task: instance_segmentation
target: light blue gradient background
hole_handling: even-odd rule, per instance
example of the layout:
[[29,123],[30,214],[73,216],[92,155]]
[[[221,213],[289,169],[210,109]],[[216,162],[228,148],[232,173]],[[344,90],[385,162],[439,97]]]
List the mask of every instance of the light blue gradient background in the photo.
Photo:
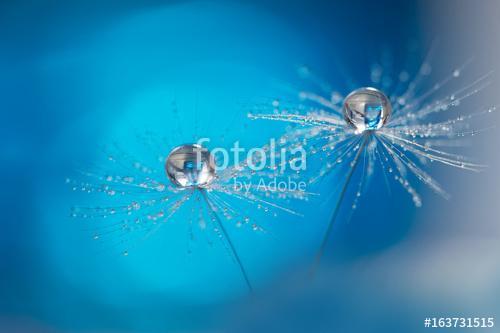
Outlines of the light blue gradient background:
[[[498,204],[498,148],[492,144],[500,139],[496,130],[477,138],[469,152],[492,167],[478,176],[433,166],[432,171],[454,197],[447,202],[420,185],[425,207],[415,210],[408,195],[395,185],[388,194],[381,176],[374,180],[349,224],[344,211],[331,241],[321,274],[312,286],[301,280],[301,273],[314,254],[336,199],[327,195],[339,185],[343,175],[333,175],[315,189],[322,198],[295,207],[305,214],[304,219],[285,215],[266,223],[273,237],[234,228],[229,229],[258,292],[248,298],[237,268],[219,244],[211,248],[199,237],[192,255],[187,255],[187,229],[181,217],[126,258],[95,255],[96,247],[76,222],[68,218],[70,205],[85,197],[72,193],[63,180],[77,169],[102,159],[98,146],[115,139],[127,146],[135,130],[151,129],[181,143],[193,137],[195,115],[200,119],[200,134],[229,143],[239,139],[244,146],[260,145],[284,132],[284,125],[245,119],[250,103],[287,95],[286,85],[308,88],[294,71],[304,63],[345,94],[354,86],[368,85],[368,69],[383,49],[393,49],[396,69],[406,65],[408,42],[416,41],[420,57],[435,37],[439,37],[436,79],[473,55],[477,57],[466,81],[495,68],[498,57],[498,6],[489,1],[475,7],[474,2],[374,2],[354,1],[349,4],[318,2],[270,2],[143,2],[142,6],[129,1],[94,6],[86,2],[4,3],[0,7],[0,89],[2,117],[2,212],[0,240],[0,331],[39,332],[162,332],[183,331],[414,332],[424,331],[423,318],[431,316],[499,317],[498,218],[490,207]],[[170,105],[175,99],[180,112],[182,134],[174,133]],[[499,102],[494,93],[498,81],[485,93],[486,105]]]

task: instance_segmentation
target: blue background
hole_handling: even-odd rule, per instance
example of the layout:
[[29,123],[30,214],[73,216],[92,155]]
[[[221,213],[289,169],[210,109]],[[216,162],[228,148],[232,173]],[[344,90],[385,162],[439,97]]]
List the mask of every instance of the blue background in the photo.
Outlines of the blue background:
[[[344,95],[353,87],[369,84],[369,68],[386,49],[391,51],[395,68],[417,68],[431,41],[425,32],[426,18],[422,3],[409,1],[268,1],[258,2],[127,1],[94,3],[86,1],[4,2],[0,5],[0,75],[2,160],[1,173],[2,212],[0,240],[1,268],[0,330],[27,332],[146,332],[231,330],[236,331],[311,331],[368,332],[421,332],[423,317],[441,313],[455,315],[461,309],[435,299],[428,302],[413,301],[412,282],[377,274],[377,263],[365,264],[409,238],[422,211],[414,208],[408,195],[395,184],[388,193],[381,177],[375,177],[349,223],[338,223],[326,253],[325,268],[313,286],[305,287],[300,273],[313,257],[337,196],[328,196],[341,180],[343,175],[332,175],[314,190],[327,199],[296,205],[305,218],[282,215],[266,224],[275,237],[257,234],[249,230],[231,230],[258,293],[248,296],[236,268],[221,246],[208,247],[200,237],[192,254],[187,254],[185,227],[181,218],[126,259],[97,254],[88,236],[69,216],[69,208],[84,197],[70,192],[63,179],[74,176],[75,169],[103,160],[98,145],[115,140],[132,148],[133,130],[151,129],[180,144],[201,134],[227,143],[238,139],[247,147],[262,144],[284,132],[285,125],[245,119],[251,103],[288,95],[285,86],[308,87],[296,74],[296,67],[306,64]],[[441,52],[437,63],[459,63],[467,57]],[[181,131],[175,131],[171,107],[172,100],[178,104]],[[425,203],[442,200],[419,185]],[[498,308],[496,303],[486,312],[465,315],[493,315]],[[451,203],[441,207],[431,204],[429,209],[453,209]],[[200,133],[195,132],[195,117],[200,124]],[[349,220],[344,210],[341,221]]]

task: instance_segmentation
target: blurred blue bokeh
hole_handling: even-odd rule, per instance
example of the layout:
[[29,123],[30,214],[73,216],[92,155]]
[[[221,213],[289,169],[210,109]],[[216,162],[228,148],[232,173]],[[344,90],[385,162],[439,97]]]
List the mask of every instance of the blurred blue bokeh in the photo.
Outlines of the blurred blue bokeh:
[[[332,175],[316,189],[326,199],[298,205],[305,219],[283,215],[268,223],[275,238],[232,229],[242,257],[259,291],[249,299],[234,264],[221,246],[209,247],[200,237],[191,256],[186,251],[186,229],[180,220],[125,259],[98,255],[87,234],[68,217],[70,207],[82,198],[70,191],[63,181],[77,170],[102,160],[98,146],[116,139],[126,146],[136,130],[152,130],[182,143],[194,138],[194,118],[200,113],[202,135],[232,142],[239,139],[246,147],[260,145],[284,132],[285,126],[270,122],[250,122],[245,118],[251,102],[283,96],[286,84],[299,86],[304,83],[296,76],[296,67],[306,64],[343,93],[369,83],[369,67],[390,49],[395,68],[415,68],[431,42],[421,27],[425,21],[423,3],[410,1],[267,1],[120,1],[98,2],[78,1],[10,1],[0,3],[0,74],[2,161],[0,168],[2,213],[0,239],[0,332],[156,332],[229,330],[238,331],[419,332],[422,319],[441,310],[440,304],[425,314],[406,292],[412,288],[407,280],[400,287],[380,276],[363,275],[363,263],[407,239],[415,227],[416,211],[406,193],[395,186],[387,193],[383,177],[376,177],[350,222],[337,224],[325,259],[327,268],[312,290],[305,290],[293,273],[307,266],[317,247],[337,197],[328,195],[342,179],[342,175]],[[173,131],[171,103],[176,102],[180,113],[182,135]],[[425,200],[440,200],[421,187]],[[350,212],[342,212],[344,222]]]

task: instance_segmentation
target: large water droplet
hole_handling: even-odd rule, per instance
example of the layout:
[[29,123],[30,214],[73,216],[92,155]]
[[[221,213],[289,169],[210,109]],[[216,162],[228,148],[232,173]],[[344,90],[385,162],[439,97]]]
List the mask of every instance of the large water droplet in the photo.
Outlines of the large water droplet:
[[207,149],[195,144],[181,145],[173,149],[167,158],[165,169],[168,177],[173,184],[179,187],[206,187],[216,178],[215,166],[215,162],[213,157]]
[[354,91],[345,98],[343,108],[344,117],[348,124],[354,128],[359,133],[363,132],[366,130],[375,130],[381,128],[387,121],[392,111],[392,107],[390,101],[384,93],[377,89],[368,87],[369,88],[361,88]]

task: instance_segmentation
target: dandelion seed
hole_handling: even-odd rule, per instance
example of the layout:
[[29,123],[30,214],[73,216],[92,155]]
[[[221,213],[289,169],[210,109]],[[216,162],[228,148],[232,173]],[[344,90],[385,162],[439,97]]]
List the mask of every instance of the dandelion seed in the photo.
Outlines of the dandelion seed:
[[[248,167],[251,161],[247,159],[240,163],[217,171],[215,159],[208,149],[198,144],[186,144],[173,148],[166,158],[157,158],[158,152],[153,152],[151,158],[153,166],[138,160],[123,152],[115,145],[114,159],[108,159],[109,166],[98,166],[96,172],[81,172],[93,181],[66,180],[67,184],[88,193],[104,194],[105,204],[97,206],[80,206],[72,208],[71,217],[97,220],[99,227],[93,233],[93,238],[101,242],[110,241],[109,246],[128,246],[120,253],[126,257],[137,243],[146,240],[172,221],[181,209],[190,204],[189,239],[193,239],[192,222],[197,220],[200,230],[212,230],[221,241],[238,266],[248,288],[252,289],[250,280],[224,222],[230,222],[238,228],[248,225],[250,230],[261,232],[267,231],[245,214],[246,210],[236,206],[236,202],[256,209],[260,207],[263,213],[275,216],[277,211],[300,215],[294,211],[280,204],[279,200],[304,199],[308,194],[297,191],[288,190],[277,193],[252,185],[245,191],[234,186],[234,179],[250,179],[254,177],[276,177],[280,170],[263,170],[256,172]],[[148,134],[146,138],[141,136],[141,142],[147,145],[148,151],[159,142],[160,150],[164,142]]]
[[[319,155],[319,160],[326,161],[318,172],[310,177],[310,183],[316,182],[332,171],[343,166],[348,166],[345,182],[316,257],[316,268],[321,257],[333,224],[336,219],[348,185],[354,172],[363,159],[364,171],[358,188],[372,174],[375,166],[381,167],[386,180],[388,174],[393,174],[395,179],[408,193],[417,207],[422,206],[422,199],[410,180],[411,176],[421,182],[443,197],[450,197],[439,184],[425,170],[426,162],[437,162],[447,166],[474,171],[479,171],[486,166],[471,162],[464,156],[446,151],[445,147],[458,147],[462,143],[461,138],[474,135],[478,131],[471,131],[469,120],[490,112],[495,106],[468,115],[442,120],[436,115],[445,114],[461,105],[463,101],[477,94],[489,84],[489,74],[483,76],[459,89],[440,97],[434,97],[454,80],[459,79],[467,63],[453,71],[449,76],[433,85],[431,89],[420,91],[422,81],[431,74],[432,69],[427,59],[421,66],[413,80],[409,80],[407,71],[400,72],[398,82],[393,94],[387,95],[381,90],[371,87],[357,89],[345,97],[342,106],[338,100],[332,101],[314,92],[301,91],[299,95],[302,104],[282,110],[278,113],[253,112],[249,119],[261,119],[292,123],[297,126],[289,128],[281,141],[285,145],[292,145],[304,146],[309,155]],[[384,85],[382,77],[384,70],[379,64],[372,68],[371,76],[372,84],[388,89],[391,84]],[[358,207],[357,195],[351,209]],[[329,96],[339,93],[330,91]]]

